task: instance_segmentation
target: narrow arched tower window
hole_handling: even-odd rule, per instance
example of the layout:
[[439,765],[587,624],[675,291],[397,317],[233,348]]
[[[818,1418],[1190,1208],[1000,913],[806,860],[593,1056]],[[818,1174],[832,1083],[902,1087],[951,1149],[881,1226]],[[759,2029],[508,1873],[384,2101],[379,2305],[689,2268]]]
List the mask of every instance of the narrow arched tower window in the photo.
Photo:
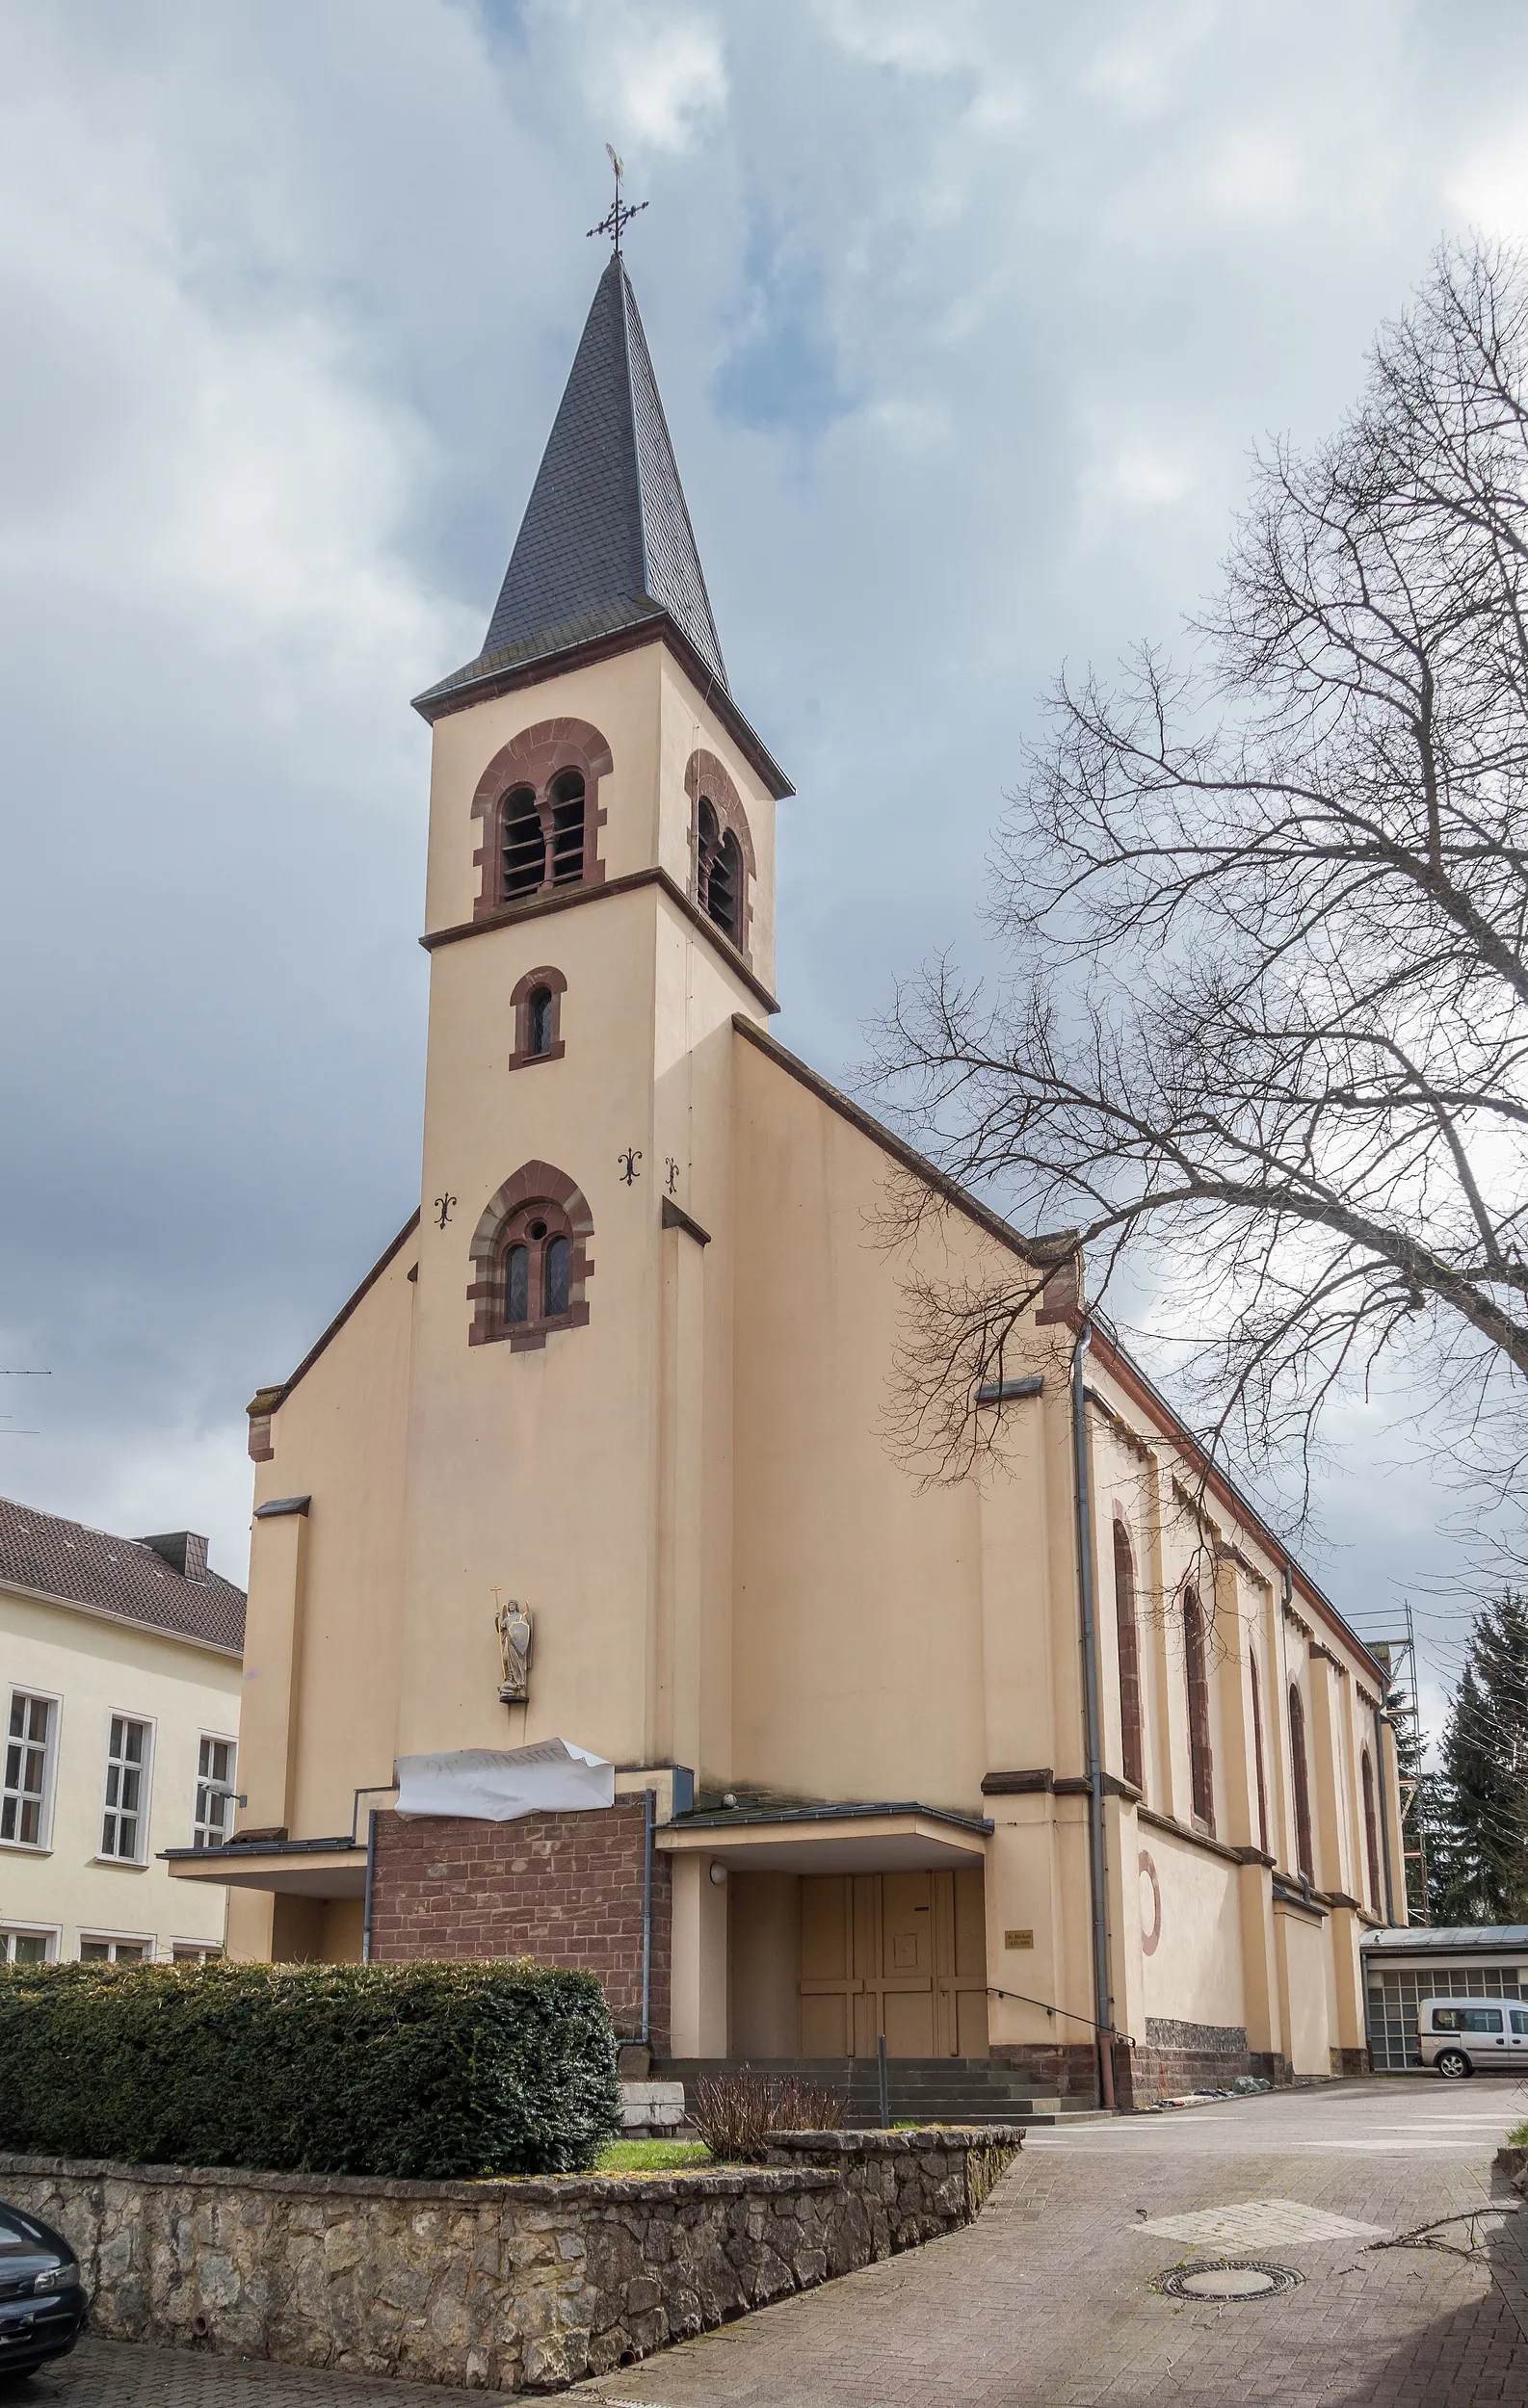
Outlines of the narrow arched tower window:
[[569,1239],[562,1234],[552,1238],[546,1246],[544,1279],[544,1316],[549,1318],[565,1315],[569,1311],[569,1285],[571,1251]]
[[566,770],[553,780],[551,791],[552,820],[552,879],[555,884],[579,882],[584,874],[586,781],[580,772]]
[[553,995],[549,987],[540,986],[533,990],[528,1000],[527,1022],[527,1052],[533,1056],[544,1056],[550,1052],[553,1041]]
[[1212,1835],[1214,1830],[1213,1765],[1209,1714],[1209,1691],[1204,1617],[1195,1590],[1186,1591],[1183,1604],[1183,1628],[1188,1696],[1192,1809]]
[[502,819],[502,894],[506,902],[537,893],[545,880],[546,866],[545,836],[535,792],[528,786],[514,789],[505,798]]
[[1304,1702],[1297,1685],[1292,1683],[1289,1691],[1290,1742],[1294,1791],[1298,1871],[1309,1881],[1314,1882],[1314,1871]]
[[1371,1907],[1377,1915],[1381,1912],[1381,1871],[1377,1830],[1374,1775],[1370,1753],[1364,1748],[1361,1757],[1361,1782],[1367,1868]]
[[1127,1531],[1118,1519],[1114,1525],[1115,1580],[1121,1737],[1121,1763],[1124,1779],[1139,1790],[1144,1790],[1140,1665],[1133,1556]]
[[513,1327],[523,1324],[529,1320],[529,1249],[524,1243],[517,1243],[509,1247],[506,1258],[506,1322]]

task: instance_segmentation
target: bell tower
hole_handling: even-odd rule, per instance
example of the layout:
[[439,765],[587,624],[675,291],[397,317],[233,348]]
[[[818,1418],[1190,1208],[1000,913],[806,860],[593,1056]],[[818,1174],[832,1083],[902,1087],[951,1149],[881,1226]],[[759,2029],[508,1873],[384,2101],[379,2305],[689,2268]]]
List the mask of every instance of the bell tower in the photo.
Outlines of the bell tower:
[[[732,1120],[733,1016],[763,1022],[774,1007],[774,811],[790,787],[733,700],[642,321],[619,249],[603,271],[479,656],[416,699],[434,733],[426,922],[431,995],[419,1247],[411,1344],[398,1753],[518,1744],[559,1735],[628,1766],[676,1763],[724,1781],[730,1757]],[[525,1699],[501,1702],[494,1593],[528,1606],[534,1634]]]

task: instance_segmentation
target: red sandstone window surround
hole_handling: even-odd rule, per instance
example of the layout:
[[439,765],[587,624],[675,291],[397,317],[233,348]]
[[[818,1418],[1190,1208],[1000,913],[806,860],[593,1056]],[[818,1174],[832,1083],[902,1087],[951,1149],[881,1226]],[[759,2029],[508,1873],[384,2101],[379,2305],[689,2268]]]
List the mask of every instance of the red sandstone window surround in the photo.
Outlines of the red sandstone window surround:
[[607,873],[599,854],[599,833],[607,817],[598,800],[599,783],[614,767],[609,747],[597,729],[581,720],[566,718],[540,722],[524,730],[494,755],[478,781],[470,815],[482,823],[482,840],[473,856],[481,879],[472,916],[478,920],[568,888],[601,884]]
[[1121,1765],[1124,1779],[1144,1792],[1141,1685],[1133,1555],[1128,1534],[1121,1520],[1114,1522],[1115,1583],[1121,1732]]
[[507,1065],[512,1069],[563,1058],[566,1049],[561,1031],[561,1003],[567,986],[566,976],[554,967],[545,964],[528,972],[515,983],[510,999],[514,1017],[514,1046]]
[[1298,1686],[1291,1682],[1289,1692],[1290,1741],[1294,1790],[1298,1870],[1310,1882],[1314,1882],[1314,1870],[1304,1704]]
[[1192,1801],[1193,1811],[1212,1837],[1215,1829],[1213,1768],[1209,1715],[1209,1691],[1204,1617],[1195,1590],[1186,1590],[1183,1601],[1183,1627],[1188,1694]]
[[474,1309],[468,1343],[475,1345],[507,1341],[514,1351],[541,1348],[551,1333],[585,1326],[590,1319],[586,1289],[594,1268],[589,1249],[593,1228],[587,1202],[575,1183],[554,1166],[535,1160],[522,1165],[496,1192],[482,1214],[470,1246],[472,1276],[466,1295]]
[[692,754],[685,772],[685,790],[691,800],[692,893],[698,907],[751,964],[750,941],[755,859],[746,810],[732,778],[715,755],[701,748]]

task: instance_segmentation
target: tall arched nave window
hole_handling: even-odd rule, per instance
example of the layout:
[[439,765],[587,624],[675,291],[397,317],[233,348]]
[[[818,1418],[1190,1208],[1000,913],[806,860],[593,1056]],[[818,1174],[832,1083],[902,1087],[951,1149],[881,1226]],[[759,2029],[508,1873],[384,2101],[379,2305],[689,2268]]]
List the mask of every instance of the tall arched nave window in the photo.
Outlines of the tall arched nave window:
[[1125,1780],[1144,1793],[1142,1691],[1134,1560],[1129,1537],[1123,1522],[1117,1517],[1114,1524],[1115,1586],[1121,1738],[1121,1769]]
[[1188,1714],[1193,1812],[1210,1834],[1214,1834],[1215,1820],[1206,1636],[1203,1612],[1195,1589],[1186,1589],[1182,1605],[1184,1647],[1188,1698]]
[[1289,1692],[1289,1721],[1296,1827],[1297,1867],[1307,1881],[1314,1882],[1314,1870],[1304,1709],[1298,1684],[1291,1683]]

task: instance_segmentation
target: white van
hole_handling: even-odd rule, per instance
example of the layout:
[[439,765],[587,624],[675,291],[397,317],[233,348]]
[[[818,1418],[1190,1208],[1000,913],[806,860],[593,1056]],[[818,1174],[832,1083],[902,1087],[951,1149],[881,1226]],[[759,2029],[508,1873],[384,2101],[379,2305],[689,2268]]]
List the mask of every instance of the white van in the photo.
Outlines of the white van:
[[1418,2002],[1418,2029],[1421,2062],[1446,2078],[1462,2079],[1479,2071],[1501,2070],[1520,2073],[1528,2069],[1528,2004],[1500,2000],[1433,1998]]

